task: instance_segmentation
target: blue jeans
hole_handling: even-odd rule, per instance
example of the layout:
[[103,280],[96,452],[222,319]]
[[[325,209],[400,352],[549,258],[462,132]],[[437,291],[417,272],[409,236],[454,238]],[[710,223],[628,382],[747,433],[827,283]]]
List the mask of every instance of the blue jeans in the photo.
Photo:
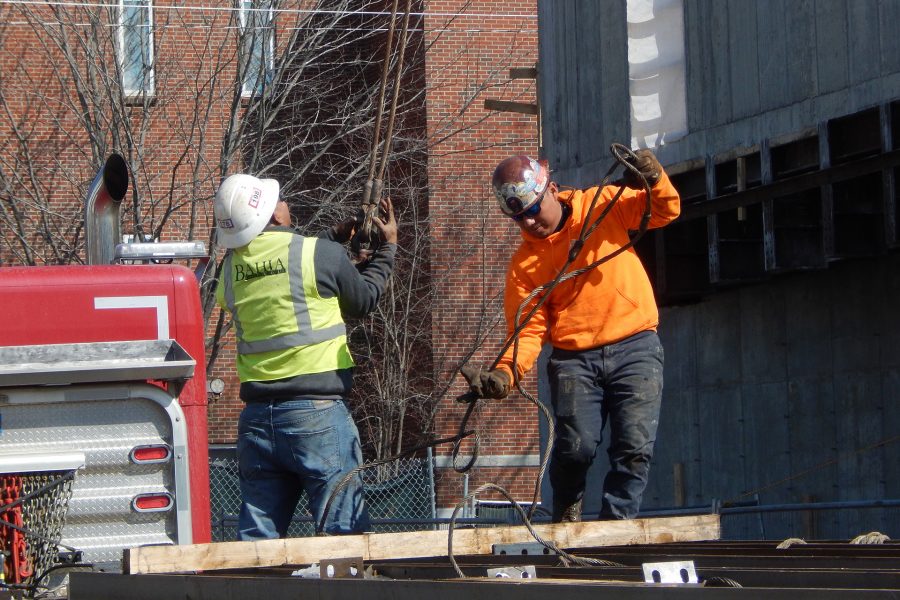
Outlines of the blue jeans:
[[548,363],[552,404],[555,412],[556,426],[555,441],[549,471],[555,505],[568,506],[582,499],[586,483],[586,474],[603,439],[602,432],[607,419],[610,425],[610,441],[608,450],[610,469],[604,481],[600,518],[606,519],[629,519],[637,515],[647,480],[658,424],[663,383],[663,350],[657,333],[646,330],[616,343],[584,351],[553,350]]
[[[239,540],[251,540],[285,537],[297,504],[303,491],[307,493],[311,512],[317,523],[321,520],[327,502],[334,488],[348,472],[361,464],[362,456],[358,431],[345,404],[341,401],[298,399],[284,401],[248,403],[240,414],[237,446],[242,503],[239,518]],[[351,533],[365,531],[369,527],[368,513],[364,502],[362,480],[358,474],[332,502],[325,526],[326,533]]]

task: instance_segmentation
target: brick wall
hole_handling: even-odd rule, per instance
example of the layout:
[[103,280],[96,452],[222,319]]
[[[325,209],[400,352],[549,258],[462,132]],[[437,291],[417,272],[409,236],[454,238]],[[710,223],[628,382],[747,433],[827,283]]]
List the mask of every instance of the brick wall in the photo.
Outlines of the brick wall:
[[[80,221],[84,192],[108,152],[119,151],[140,168],[134,181],[141,199],[136,215],[131,194],[124,204],[123,233],[130,233],[138,223],[146,233],[159,229],[161,239],[208,239],[213,195],[220,176],[220,150],[228,125],[230,68],[224,65],[234,47],[234,29],[227,27],[228,12],[186,7],[164,0],[154,3],[157,28],[157,95],[149,110],[123,106],[102,110],[93,122],[79,120],[80,109],[71,74],[52,68],[61,64],[58,54],[47,50],[16,5],[0,5],[0,20],[5,24],[0,39],[0,82],[14,119],[0,119],[1,153],[7,165],[24,165],[14,129],[40,152],[31,155],[38,177],[23,170],[21,183],[11,179],[0,190],[4,200],[20,199],[32,254],[28,257],[6,221],[2,221],[0,264],[79,262],[84,256]],[[537,117],[512,113],[492,113],[482,108],[485,98],[535,102],[534,81],[509,81],[510,67],[533,67],[537,59],[536,2],[437,0],[424,2],[426,47],[426,128],[430,145],[427,164],[429,228],[432,239],[430,276],[438,291],[432,318],[433,362],[439,383],[453,377],[465,356],[478,364],[490,364],[504,336],[500,297],[507,259],[520,238],[516,226],[497,211],[488,186],[493,165],[512,153],[536,153]],[[483,455],[517,456],[537,454],[536,412],[528,402],[514,394],[509,400],[484,405],[472,423],[481,430]],[[222,348],[211,376],[226,380],[226,393],[209,406],[209,442],[232,443],[240,407],[232,342]],[[531,500],[534,468],[492,467],[472,470],[468,489],[490,480],[508,488],[518,500]],[[440,403],[434,429],[437,437],[454,433],[464,409],[452,400],[465,390],[458,378]],[[447,468],[438,473],[438,505],[451,508],[460,498],[462,477]],[[74,23],[91,23],[86,13],[50,12],[50,8],[33,5],[47,23],[62,16]],[[87,40],[109,35],[108,23],[98,22],[97,29],[72,27]],[[124,135],[123,118],[142,134],[140,149]],[[92,59],[108,67],[109,53]],[[102,94],[87,102],[105,107]],[[48,235],[61,241],[55,247],[44,240]],[[451,448],[442,447],[436,453],[446,456]],[[31,209],[39,201],[46,211]],[[525,384],[535,388],[531,376]]]
[[[426,37],[432,44],[426,57],[428,134],[439,141],[453,131],[459,132],[435,144],[429,152],[429,171],[433,274],[439,300],[434,307],[433,348],[440,379],[452,377],[466,356],[475,351],[469,362],[486,366],[493,361],[504,338],[501,298],[507,261],[521,236],[513,222],[502,216],[490,192],[490,176],[495,165],[510,154],[537,153],[537,117],[530,115],[490,112],[483,108],[485,98],[535,103],[534,81],[509,79],[510,67],[533,67],[537,60],[537,2],[434,0],[426,3]],[[536,408],[515,393],[507,401],[487,403],[470,423],[480,429],[482,456],[538,454]],[[518,501],[532,499],[536,469],[500,468],[474,468],[468,475],[470,492],[481,483],[490,481],[505,486]],[[457,375],[446,397],[442,399],[435,426],[437,437],[455,434],[465,409],[453,400],[466,389]],[[438,474],[438,508],[451,508],[460,498],[463,476],[442,468]],[[438,455],[446,456],[452,449],[448,445],[435,450]],[[462,456],[470,452],[468,441],[461,448]],[[534,388],[533,376],[524,384]],[[482,499],[500,498],[491,494]]]
[[[110,11],[91,5],[81,7],[76,3],[55,8],[40,4],[0,5],[0,89],[5,110],[0,111],[0,264],[63,264],[84,262],[83,202],[88,187],[106,157],[114,151],[125,156],[132,176],[122,207],[122,234],[141,230],[159,237],[161,241],[192,239],[209,241],[212,222],[212,200],[221,176],[221,155],[231,115],[236,67],[237,30],[234,26],[233,1],[189,6],[169,0],[154,0],[155,95],[145,107],[138,101],[121,101],[115,81],[115,27],[110,26]],[[210,443],[232,442],[240,407],[232,333],[210,376],[226,380],[226,394],[208,407]],[[285,43],[310,0],[298,0],[280,15],[276,43]],[[73,49],[74,74],[54,41],[61,25]],[[235,103],[239,115],[248,106],[246,98]],[[228,173],[240,170],[239,159],[226,167]],[[81,109],[79,93],[89,109]],[[207,333],[213,335],[214,318]]]

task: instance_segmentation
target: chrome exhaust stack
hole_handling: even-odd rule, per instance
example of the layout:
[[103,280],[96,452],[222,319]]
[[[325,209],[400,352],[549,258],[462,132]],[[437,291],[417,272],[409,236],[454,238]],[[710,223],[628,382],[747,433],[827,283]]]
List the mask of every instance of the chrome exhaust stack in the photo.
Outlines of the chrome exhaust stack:
[[116,245],[121,242],[120,206],[128,188],[128,167],[123,157],[112,153],[89,187],[85,203],[85,225],[86,257],[88,265],[110,264],[114,262]]

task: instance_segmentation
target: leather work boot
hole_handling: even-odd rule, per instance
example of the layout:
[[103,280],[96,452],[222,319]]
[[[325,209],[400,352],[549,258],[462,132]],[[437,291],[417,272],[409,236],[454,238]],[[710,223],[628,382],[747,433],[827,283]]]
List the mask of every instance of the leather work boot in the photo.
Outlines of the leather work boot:
[[555,500],[553,503],[553,509],[552,522],[556,523],[565,522],[580,522],[582,515],[582,500],[579,500],[567,505],[558,504]]

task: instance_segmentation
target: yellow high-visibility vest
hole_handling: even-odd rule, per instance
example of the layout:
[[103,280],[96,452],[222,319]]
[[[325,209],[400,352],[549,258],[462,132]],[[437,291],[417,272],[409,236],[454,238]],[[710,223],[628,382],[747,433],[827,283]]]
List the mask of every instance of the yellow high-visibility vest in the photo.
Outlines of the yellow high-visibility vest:
[[317,238],[309,238],[284,231],[269,231],[263,233],[245,246],[229,251],[224,260],[220,284],[217,290],[218,302],[231,312],[238,342],[237,369],[240,381],[268,381],[347,368],[354,365],[347,343],[345,326],[337,297],[323,298],[317,290],[314,257]]

